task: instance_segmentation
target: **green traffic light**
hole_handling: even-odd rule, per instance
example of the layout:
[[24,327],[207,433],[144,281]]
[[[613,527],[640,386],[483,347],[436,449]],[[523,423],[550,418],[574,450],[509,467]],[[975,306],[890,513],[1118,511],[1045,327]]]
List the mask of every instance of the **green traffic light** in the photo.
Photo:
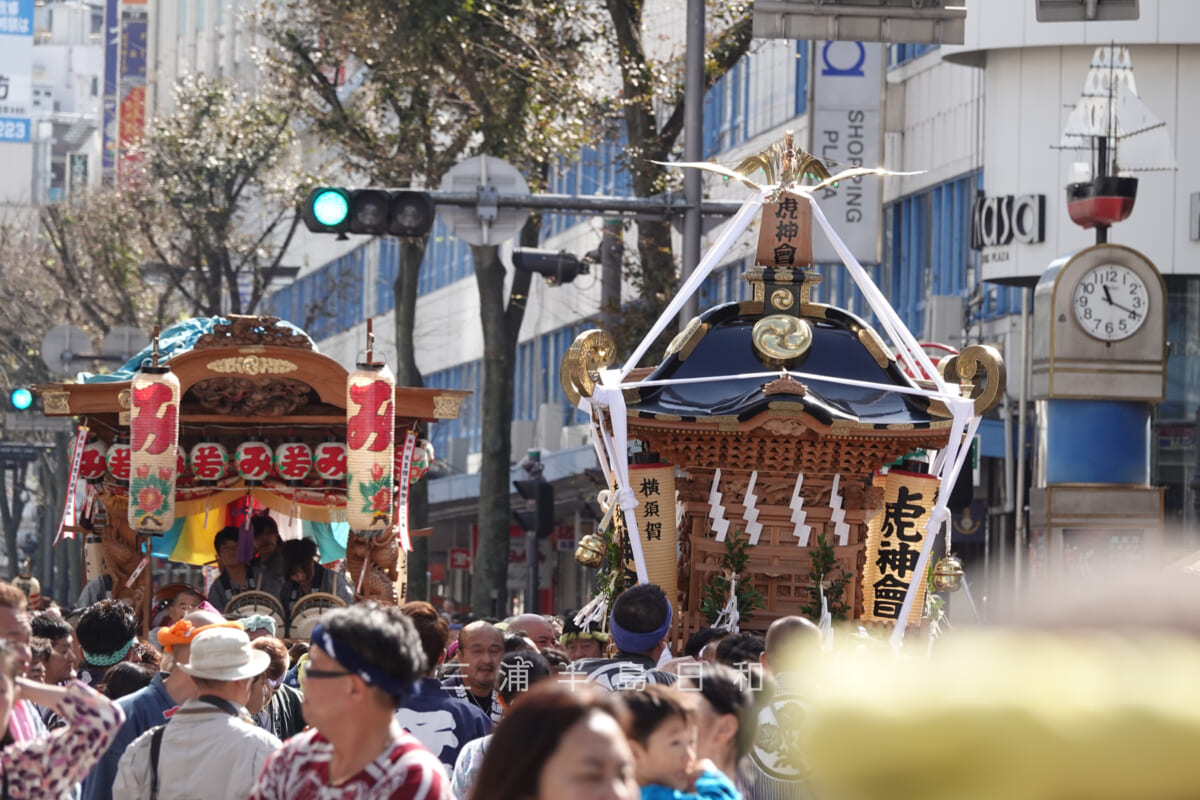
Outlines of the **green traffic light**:
[[331,227],[339,225],[345,221],[350,211],[348,200],[344,193],[335,189],[327,189],[319,192],[312,198],[311,205],[313,217],[322,225]]
[[10,397],[13,407],[17,410],[27,410],[33,403],[33,396],[30,390],[26,388],[17,388],[12,391]]

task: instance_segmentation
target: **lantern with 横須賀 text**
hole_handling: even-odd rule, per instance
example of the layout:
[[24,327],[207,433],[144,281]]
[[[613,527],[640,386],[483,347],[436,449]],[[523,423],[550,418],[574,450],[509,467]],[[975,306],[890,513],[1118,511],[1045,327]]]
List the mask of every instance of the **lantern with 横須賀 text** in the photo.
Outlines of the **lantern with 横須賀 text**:
[[144,367],[135,375],[131,385],[130,460],[128,519],[130,526],[141,535],[163,535],[174,525],[175,485],[177,476],[178,454],[180,383],[168,367]]
[[238,472],[248,485],[257,485],[270,476],[272,468],[273,454],[272,448],[264,442],[251,440],[241,443],[235,453],[235,465]]
[[382,533],[391,525],[393,503],[395,392],[393,373],[383,364],[365,363],[349,376],[347,384],[347,520],[351,529],[364,533]]

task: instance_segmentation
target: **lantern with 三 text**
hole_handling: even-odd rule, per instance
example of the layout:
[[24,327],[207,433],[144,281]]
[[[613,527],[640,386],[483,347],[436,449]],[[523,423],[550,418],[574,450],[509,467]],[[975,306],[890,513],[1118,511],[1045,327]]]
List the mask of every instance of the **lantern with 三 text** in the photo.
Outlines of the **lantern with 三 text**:
[[216,442],[200,442],[193,446],[189,454],[190,467],[194,477],[204,485],[214,485],[225,475],[228,463],[228,452],[224,445]]
[[275,451],[274,462],[276,473],[291,485],[298,485],[306,478],[312,468],[313,456],[311,448],[303,442],[286,442],[278,446]]
[[334,484],[339,483],[345,479],[347,466],[347,453],[345,443],[330,441],[319,443],[314,450],[313,459],[313,467],[317,475],[328,484]]
[[142,368],[133,379],[131,388],[130,461],[128,520],[131,527],[141,535],[163,535],[174,525],[175,485],[177,476],[178,454],[180,383],[167,367],[151,366]]
[[107,471],[106,456],[108,448],[102,440],[94,440],[86,444],[81,455],[79,477],[92,484],[99,482]]
[[247,485],[254,486],[259,484],[271,474],[273,459],[273,449],[262,441],[251,440],[240,444],[235,453],[235,465],[239,474],[245,481]]
[[347,386],[347,518],[350,528],[364,534],[383,533],[391,524],[393,502],[394,448],[394,378],[386,365],[379,363],[363,363],[349,376]]

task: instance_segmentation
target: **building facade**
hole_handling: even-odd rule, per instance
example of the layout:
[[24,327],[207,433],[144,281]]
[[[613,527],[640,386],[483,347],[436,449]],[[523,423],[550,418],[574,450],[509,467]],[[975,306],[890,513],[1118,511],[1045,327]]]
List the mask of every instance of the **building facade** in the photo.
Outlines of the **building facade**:
[[[1038,24],[1033,4],[994,0],[968,0],[966,43],[960,46],[893,45],[883,48],[876,134],[884,166],[918,174],[885,178],[866,216],[877,218],[875,258],[859,258],[916,335],[955,348],[978,342],[999,346],[1009,365],[1009,398],[982,425],[973,501],[956,519],[958,548],[985,582],[1006,580],[1005,557],[1012,555],[1018,481],[1018,404],[1021,374],[1023,297],[1054,258],[1094,241],[1066,215],[1064,187],[1072,178],[1077,153],[1057,149],[1071,107],[1078,101],[1096,46],[1128,46],[1141,99],[1165,123],[1177,168],[1144,174],[1133,216],[1111,229],[1110,240],[1145,252],[1167,279],[1171,303],[1167,398],[1153,414],[1152,483],[1164,486],[1168,544],[1195,546],[1195,422],[1200,393],[1200,157],[1184,146],[1200,129],[1200,113],[1186,88],[1200,61],[1200,6],[1186,0],[1143,0],[1137,22]],[[488,434],[480,428],[482,338],[469,248],[436,225],[423,265],[417,321],[417,353],[426,384],[474,391],[459,418],[430,431],[445,475],[430,482],[434,530],[430,560],[436,591],[463,599],[468,572],[450,568],[451,551],[471,550],[480,443]],[[558,389],[559,359],[577,333],[594,325],[600,302],[599,277],[593,274],[556,288],[537,283],[529,296],[517,354],[512,451],[518,461],[531,446],[543,449],[557,492],[560,532],[546,557],[560,607],[576,602],[587,582],[570,557],[574,540],[593,523],[587,500],[598,488],[584,472],[591,462],[580,418]],[[777,140],[788,130],[822,156],[821,71],[847,68],[820,42],[755,41],[749,53],[705,98],[705,157],[730,165]],[[363,348],[365,319],[372,318],[384,352],[392,340],[392,283],[400,262],[396,243],[383,238],[335,243],[308,236],[300,246],[310,264],[294,284],[272,295],[269,310],[310,329],[324,350],[348,362]],[[629,193],[619,139],[564,157],[552,173],[550,191],[584,195]],[[602,220],[582,215],[546,215],[543,246],[583,254],[599,245]],[[748,296],[739,275],[753,257],[750,238],[740,242],[702,288],[700,308]],[[1026,208],[1018,237],[979,225],[979,203],[1012,197]],[[825,264],[820,298],[862,314],[866,307],[839,264]],[[648,24],[667,37],[682,36],[682,3],[664,3]],[[709,181],[709,197],[743,198],[744,189]],[[1036,409],[1031,405],[1026,430],[1034,430]]]

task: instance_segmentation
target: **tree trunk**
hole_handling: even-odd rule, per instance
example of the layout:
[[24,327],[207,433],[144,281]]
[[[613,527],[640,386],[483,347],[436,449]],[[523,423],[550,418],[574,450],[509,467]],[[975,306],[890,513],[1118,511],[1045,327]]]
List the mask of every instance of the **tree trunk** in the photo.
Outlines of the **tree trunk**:
[[[481,410],[481,461],[478,523],[479,535],[470,602],[475,613],[505,616],[509,538],[511,523],[510,493],[511,429],[516,345],[531,281],[531,273],[520,271],[514,272],[507,309],[503,299],[505,269],[498,256],[498,248],[472,246],[479,295],[484,347]],[[541,219],[534,214],[522,229],[521,246],[536,246],[540,233]]]
[[[428,242],[428,237],[400,239],[400,268],[394,283],[396,363],[396,378],[399,385],[414,387],[423,387],[423,378],[416,363],[414,338],[419,272]],[[407,599],[420,600],[425,599],[429,589],[427,578],[429,543],[428,537],[412,537],[413,550],[407,556]],[[428,483],[423,480],[410,488],[409,497],[410,529],[419,529],[428,526]],[[421,435],[428,434],[423,425]]]
[[[23,496],[26,488],[26,479],[28,463],[24,461],[15,461],[0,465],[0,516],[3,520],[4,538],[7,554],[7,578],[11,580],[17,573],[19,558],[17,540],[26,500]],[[8,477],[11,468],[11,483]]]

